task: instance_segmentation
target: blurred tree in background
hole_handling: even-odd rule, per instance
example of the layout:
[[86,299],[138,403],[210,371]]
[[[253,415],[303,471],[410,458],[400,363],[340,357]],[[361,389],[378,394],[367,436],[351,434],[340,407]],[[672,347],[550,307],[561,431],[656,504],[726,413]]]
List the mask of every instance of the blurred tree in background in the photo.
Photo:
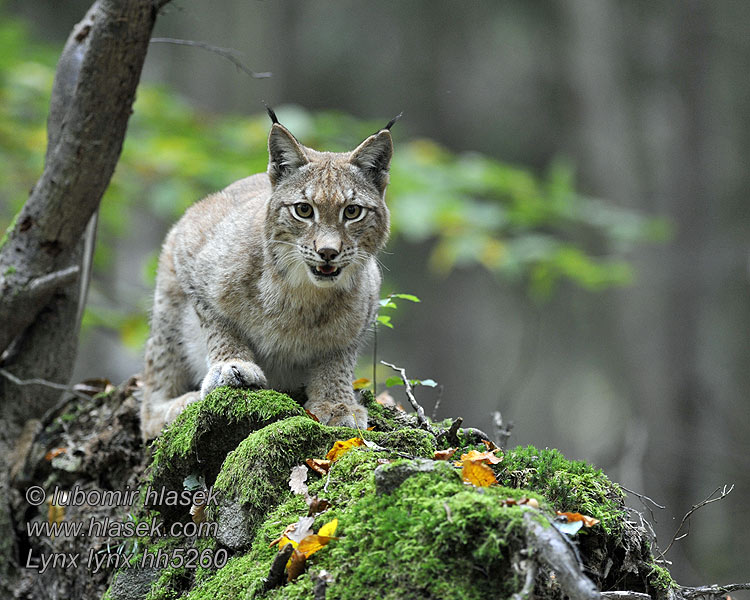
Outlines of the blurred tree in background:
[[[533,298],[546,299],[561,278],[592,290],[630,283],[633,271],[623,256],[636,243],[665,237],[666,224],[577,193],[571,167],[555,162],[544,176],[477,153],[456,154],[428,139],[402,141],[396,132],[399,147],[393,161],[388,199],[392,214],[392,235],[413,242],[431,241],[429,264],[438,273],[447,274],[453,267],[479,265],[500,276],[527,286]],[[167,87],[142,83],[117,171],[101,205],[99,241],[96,248],[93,299],[84,314],[83,329],[94,326],[117,330],[124,344],[140,353],[148,333],[147,311],[150,297],[134,291],[130,310],[108,307],[106,275],[115,258],[116,240],[134,225],[133,211],[144,210],[165,223],[175,222],[191,203],[239,178],[266,170],[268,119],[262,112],[253,117],[211,114],[192,107]],[[7,222],[23,203],[42,166],[46,135],[44,126],[57,56],[53,49],[31,41],[22,23],[5,18],[0,26],[0,174],[7,183],[0,193],[0,214]],[[350,149],[383,124],[333,112],[312,113],[294,105],[276,109],[283,123],[307,146],[335,151]],[[144,285],[152,286],[159,251],[155,248],[143,265]]]

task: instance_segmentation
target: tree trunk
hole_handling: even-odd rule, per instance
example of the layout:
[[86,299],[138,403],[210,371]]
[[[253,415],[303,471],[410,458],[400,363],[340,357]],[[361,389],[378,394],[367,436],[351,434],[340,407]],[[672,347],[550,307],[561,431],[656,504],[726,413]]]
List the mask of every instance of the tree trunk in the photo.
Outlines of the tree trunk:
[[[18,385],[13,380],[34,378],[66,384],[73,369],[80,318],[80,301],[87,285],[90,252],[84,253],[84,247],[92,248],[94,226],[89,228],[88,246],[83,238],[87,224],[91,223],[118,161],[147,49],[158,11],[170,0],[96,0],[82,21],[75,26],[62,52],[53,86],[48,123],[48,143],[44,171],[0,246],[0,365],[7,375],[0,377],[0,491],[6,489],[8,454],[25,419],[39,416],[57,400],[60,392],[50,386]],[[11,560],[12,546],[0,545],[0,565],[7,567]],[[0,531],[8,520],[6,493],[0,497]]]

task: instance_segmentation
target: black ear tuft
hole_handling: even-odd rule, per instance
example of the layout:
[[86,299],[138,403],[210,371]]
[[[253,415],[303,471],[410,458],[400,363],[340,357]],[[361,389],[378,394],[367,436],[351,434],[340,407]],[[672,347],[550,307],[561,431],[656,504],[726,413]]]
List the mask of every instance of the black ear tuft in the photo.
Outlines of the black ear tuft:
[[262,101],[270,118],[272,122],[272,124],[279,124],[279,121],[275,113],[272,108],[265,103],[265,101]]
[[383,128],[386,130],[390,130],[395,123],[399,120],[400,120],[403,115],[403,111],[402,111],[392,119],[388,122],[388,124]]
[[388,183],[390,163],[393,151],[393,146],[390,133],[387,128],[370,136],[357,147],[351,154],[350,162],[359,168],[378,190],[380,194],[383,194]]

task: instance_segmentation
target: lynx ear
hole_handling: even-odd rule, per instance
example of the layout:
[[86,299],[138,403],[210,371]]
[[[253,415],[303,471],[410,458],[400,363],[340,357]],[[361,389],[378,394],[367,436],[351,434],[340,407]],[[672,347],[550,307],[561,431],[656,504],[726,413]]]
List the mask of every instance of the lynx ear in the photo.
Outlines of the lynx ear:
[[389,168],[393,150],[392,139],[390,133],[386,128],[364,140],[352,153],[349,161],[359,168],[375,186],[382,195],[385,190],[389,179]]
[[273,187],[283,178],[309,162],[302,146],[290,132],[276,120],[271,129],[268,140],[269,160],[267,172]]

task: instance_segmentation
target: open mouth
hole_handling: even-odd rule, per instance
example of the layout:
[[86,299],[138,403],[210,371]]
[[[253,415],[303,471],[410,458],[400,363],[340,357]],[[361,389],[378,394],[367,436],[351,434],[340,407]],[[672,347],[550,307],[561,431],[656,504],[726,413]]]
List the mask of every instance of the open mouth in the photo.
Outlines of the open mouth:
[[318,277],[329,278],[334,278],[340,274],[341,269],[328,264],[324,264],[311,267],[312,273]]

